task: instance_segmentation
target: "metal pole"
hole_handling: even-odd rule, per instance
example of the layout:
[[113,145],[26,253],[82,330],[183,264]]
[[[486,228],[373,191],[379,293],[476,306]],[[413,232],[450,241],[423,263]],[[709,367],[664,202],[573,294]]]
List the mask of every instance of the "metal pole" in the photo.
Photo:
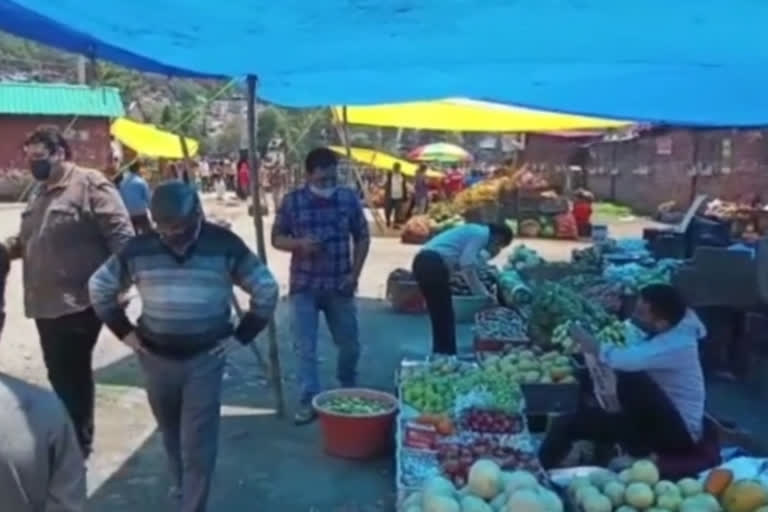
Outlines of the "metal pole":
[[[257,251],[263,263],[267,265],[267,257],[264,234],[264,230],[260,197],[259,162],[257,155],[257,137],[256,94],[257,78],[253,75],[247,75],[247,117],[248,151],[254,224],[256,233]],[[276,330],[273,318],[268,325],[268,338],[269,348],[268,355],[270,370],[270,378],[275,396],[275,405],[277,417],[283,417],[285,408],[282,385],[280,364]]]

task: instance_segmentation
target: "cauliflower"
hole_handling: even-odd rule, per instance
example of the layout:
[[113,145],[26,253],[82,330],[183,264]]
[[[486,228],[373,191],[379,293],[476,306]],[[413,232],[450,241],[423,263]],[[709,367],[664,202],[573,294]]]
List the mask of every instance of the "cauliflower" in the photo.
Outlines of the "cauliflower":
[[501,472],[500,467],[494,462],[486,459],[482,459],[477,461],[471,466],[469,471],[467,485],[472,493],[477,496],[488,500],[492,499],[500,492]]

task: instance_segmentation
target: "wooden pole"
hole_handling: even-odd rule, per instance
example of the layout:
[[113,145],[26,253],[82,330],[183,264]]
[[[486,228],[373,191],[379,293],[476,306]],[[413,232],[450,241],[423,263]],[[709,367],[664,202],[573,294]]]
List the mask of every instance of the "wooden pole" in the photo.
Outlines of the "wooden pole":
[[[259,161],[257,154],[257,137],[256,94],[257,78],[253,75],[247,75],[247,119],[248,151],[254,224],[256,233],[256,240],[258,253],[263,263],[267,265],[267,255],[266,251],[260,194]],[[277,417],[284,417],[285,408],[282,387],[282,379],[276,330],[273,318],[268,325],[268,339],[269,347],[268,354],[271,382],[275,396],[275,404]]]
[[[379,213],[372,200],[364,183],[355,168],[353,166],[353,171],[356,181],[363,193],[363,197],[370,211],[379,232],[379,233],[386,233],[385,223],[380,217]],[[335,109],[332,109],[334,124],[341,139],[345,147],[345,151],[349,162],[352,162],[350,142],[348,134],[347,107],[343,105],[342,110],[342,117],[339,121],[335,113]]]

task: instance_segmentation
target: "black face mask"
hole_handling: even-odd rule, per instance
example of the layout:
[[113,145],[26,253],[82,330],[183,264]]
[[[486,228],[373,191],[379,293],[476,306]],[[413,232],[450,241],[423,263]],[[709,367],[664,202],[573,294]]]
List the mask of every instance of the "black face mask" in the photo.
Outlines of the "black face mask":
[[47,159],[36,159],[30,161],[29,164],[30,170],[36,180],[40,181],[44,181],[48,179],[51,173],[52,167],[51,162]]

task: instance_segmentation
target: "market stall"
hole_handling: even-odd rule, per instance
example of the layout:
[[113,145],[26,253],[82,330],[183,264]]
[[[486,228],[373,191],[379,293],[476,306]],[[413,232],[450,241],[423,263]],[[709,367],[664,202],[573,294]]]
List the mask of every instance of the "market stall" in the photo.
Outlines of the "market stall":
[[638,510],[685,512],[764,512],[768,501],[768,487],[753,477],[768,479],[766,469],[735,470],[731,461],[720,466],[721,455],[712,452],[706,460],[684,463],[686,477],[669,481],[667,472],[681,462],[663,459],[661,465],[645,459],[619,472],[599,467],[582,467],[546,472],[536,460],[541,434],[531,423],[536,418],[578,411],[584,398],[581,388],[584,379],[591,379],[598,391],[613,370],[582,357],[570,334],[570,325],[577,323],[593,333],[601,344],[621,346],[645,342],[646,336],[627,318],[639,290],[652,283],[672,283],[683,264],[682,260],[656,259],[643,239],[609,239],[574,252],[570,262],[547,262],[527,246],[517,246],[502,269],[487,274],[487,287],[497,286],[501,305],[478,312],[474,317],[473,356],[463,358],[436,356],[423,360],[404,360],[397,374],[399,402],[396,429],[397,486],[401,511],[527,511],[632,512]]

